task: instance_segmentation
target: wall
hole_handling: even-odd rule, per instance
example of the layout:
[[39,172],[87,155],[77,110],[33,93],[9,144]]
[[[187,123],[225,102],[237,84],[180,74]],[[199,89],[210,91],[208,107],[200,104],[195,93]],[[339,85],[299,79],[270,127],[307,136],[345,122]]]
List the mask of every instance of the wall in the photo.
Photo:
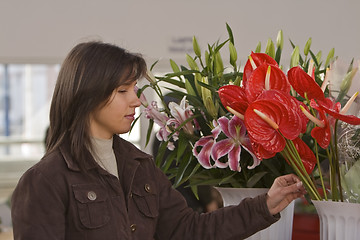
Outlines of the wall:
[[172,58],[183,63],[185,52],[192,48],[191,39],[193,35],[197,36],[199,43],[204,47],[209,43],[226,39],[227,34],[225,25],[226,21],[232,27],[240,57],[243,61],[260,40],[264,47],[269,36],[275,40],[278,30],[282,29],[284,33],[287,55],[290,55],[290,43],[286,40],[290,38],[303,49],[308,38],[312,37],[314,51],[322,50],[325,57],[333,46],[336,50],[335,54],[346,59],[360,58],[360,33],[359,29],[360,15],[360,0],[345,0],[341,1],[331,0],[254,0],[250,1],[240,0],[184,0],[180,1],[166,0],[133,0],[129,1],[109,0],[58,0],[38,0],[26,1],[0,0],[0,63],[60,63],[72,46],[81,41],[91,39],[99,39],[118,44],[133,51],[143,53],[151,65],[156,59],[161,59],[159,69],[168,69],[168,59]]

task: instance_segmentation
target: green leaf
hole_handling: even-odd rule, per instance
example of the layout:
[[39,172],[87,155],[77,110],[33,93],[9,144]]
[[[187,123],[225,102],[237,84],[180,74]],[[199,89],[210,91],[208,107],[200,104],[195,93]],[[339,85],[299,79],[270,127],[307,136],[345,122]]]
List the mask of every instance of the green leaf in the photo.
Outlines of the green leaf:
[[319,63],[317,58],[311,50],[309,50],[309,52],[315,64],[315,66],[319,66]]
[[283,41],[283,31],[281,30],[279,30],[277,37],[276,44],[277,48],[280,49],[281,52],[283,48],[284,39]]
[[156,61],[151,65],[150,70],[151,72],[152,70],[159,61],[158,59],[157,61]]
[[180,132],[178,141],[177,142],[178,146],[177,144],[177,162],[181,161],[180,160],[180,159],[189,145],[189,142],[185,135],[181,132]]
[[228,24],[227,22],[226,25],[226,26],[229,37],[230,42],[234,45],[234,40],[233,33],[231,28]]
[[223,180],[219,182],[219,185],[224,184],[230,182],[232,181],[230,181],[233,177],[234,176],[238,173],[236,172],[235,172],[229,176],[226,177],[222,179]]
[[275,56],[275,60],[278,64],[280,67],[280,62],[282,51],[282,49],[281,48],[277,48]]
[[251,177],[249,179],[247,182],[246,186],[250,188],[255,186],[260,180],[261,178],[267,174],[267,172],[259,172],[255,174]]
[[170,84],[174,85],[181,88],[185,89],[185,83],[181,81],[175,79],[169,78],[164,78],[160,80]]
[[193,158],[192,156],[193,156],[191,151],[187,152],[186,152],[182,158],[182,161],[180,162],[178,172],[175,178],[174,187],[180,186],[179,185],[179,184],[183,178],[184,174],[186,170]]
[[[174,161],[176,157],[176,151],[173,151],[169,154],[168,155],[163,162],[163,166],[162,164],[161,169],[165,174],[168,174],[168,171]],[[169,151],[168,149],[167,151]],[[171,169],[173,169],[172,167]]]
[[168,145],[167,141],[162,141],[164,142],[161,142],[157,155],[155,160],[155,163],[157,167],[161,167],[161,166],[163,162],[165,152],[167,149],[167,143]]
[[149,123],[147,132],[146,141],[145,147],[147,146],[149,142],[151,137],[152,137],[152,131],[154,123],[154,120],[153,119],[149,119]]

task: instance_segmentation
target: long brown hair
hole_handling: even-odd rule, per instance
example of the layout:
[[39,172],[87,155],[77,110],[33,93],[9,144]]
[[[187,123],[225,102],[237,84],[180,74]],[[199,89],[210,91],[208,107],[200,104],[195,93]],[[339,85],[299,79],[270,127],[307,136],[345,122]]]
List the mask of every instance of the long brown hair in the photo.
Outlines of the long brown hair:
[[69,141],[71,154],[81,169],[85,169],[86,160],[84,156],[84,149],[91,149],[90,138],[90,128],[89,119],[90,113],[103,104],[107,103],[113,91],[121,85],[128,84],[146,75],[146,64],[144,59],[140,55],[131,53],[117,46],[111,44],[100,42],[88,42],[79,44],[72,49],[64,61],[61,67],[55,87],[50,109],[50,124],[46,150],[47,154],[58,148],[65,141]]

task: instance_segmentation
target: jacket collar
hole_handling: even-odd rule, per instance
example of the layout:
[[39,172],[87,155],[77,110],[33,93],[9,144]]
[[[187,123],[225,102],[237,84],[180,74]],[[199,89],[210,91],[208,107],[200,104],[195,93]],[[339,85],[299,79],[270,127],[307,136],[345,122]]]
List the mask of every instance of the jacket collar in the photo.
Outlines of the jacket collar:
[[[117,135],[114,135],[113,140],[113,148],[116,155],[127,156],[122,158],[126,160],[126,161],[134,159],[135,160],[139,160],[148,159],[152,157],[152,156],[140,150],[131,143],[121,138]],[[60,151],[69,169],[75,171],[81,171],[77,163],[71,155],[70,150],[70,145],[67,143],[65,143],[60,146]],[[90,152],[85,148],[85,153],[88,159],[90,160],[86,162],[85,170],[89,170],[94,169],[98,167]]]

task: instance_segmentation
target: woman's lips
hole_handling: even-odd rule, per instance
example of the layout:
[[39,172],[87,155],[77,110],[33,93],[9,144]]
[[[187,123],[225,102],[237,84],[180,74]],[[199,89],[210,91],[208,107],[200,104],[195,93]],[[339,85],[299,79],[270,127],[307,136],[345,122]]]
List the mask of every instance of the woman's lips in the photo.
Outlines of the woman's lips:
[[128,115],[127,115],[124,117],[130,120],[134,120],[135,118],[135,114],[130,114]]

